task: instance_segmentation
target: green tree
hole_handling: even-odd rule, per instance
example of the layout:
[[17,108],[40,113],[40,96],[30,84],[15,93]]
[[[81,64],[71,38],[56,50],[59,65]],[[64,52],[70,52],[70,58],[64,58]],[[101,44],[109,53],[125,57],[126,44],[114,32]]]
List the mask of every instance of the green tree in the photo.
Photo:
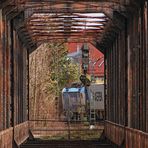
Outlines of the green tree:
[[79,80],[79,65],[72,62],[67,56],[68,51],[65,44],[57,42],[53,42],[48,44],[48,48],[50,49],[50,57],[49,61],[50,75],[50,82],[48,88],[48,90],[55,94],[56,96],[60,96],[59,95],[63,88],[69,85],[73,82],[75,82]]

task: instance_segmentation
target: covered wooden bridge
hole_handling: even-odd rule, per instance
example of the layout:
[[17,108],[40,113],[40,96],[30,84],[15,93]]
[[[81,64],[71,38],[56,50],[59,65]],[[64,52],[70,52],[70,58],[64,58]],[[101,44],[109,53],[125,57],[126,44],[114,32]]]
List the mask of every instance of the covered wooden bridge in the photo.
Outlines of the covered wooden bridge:
[[43,43],[55,40],[65,42],[83,42],[92,44],[104,53],[105,59],[105,123],[104,136],[112,142],[120,147],[131,148],[148,148],[148,2],[145,0],[41,0],[0,0],[0,148],[6,148],[19,147],[29,136],[29,132],[31,128],[31,123],[29,120],[29,90],[28,86],[29,82],[28,75],[29,77],[29,62],[28,58],[30,53]]

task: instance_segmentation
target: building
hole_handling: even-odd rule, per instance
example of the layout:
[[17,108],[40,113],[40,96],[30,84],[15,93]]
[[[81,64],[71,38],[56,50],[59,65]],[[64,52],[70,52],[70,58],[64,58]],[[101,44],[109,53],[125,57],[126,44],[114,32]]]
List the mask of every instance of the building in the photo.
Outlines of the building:
[[[89,64],[87,72],[87,75],[90,80],[94,82],[94,81],[98,83],[102,83],[104,80],[104,57],[103,53],[102,53],[96,48],[91,44],[89,42],[88,46],[89,50]],[[82,49],[83,43],[68,43],[68,56],[72,58],[73,58],[73,60],[80,63],[81,65],[82,63]]]

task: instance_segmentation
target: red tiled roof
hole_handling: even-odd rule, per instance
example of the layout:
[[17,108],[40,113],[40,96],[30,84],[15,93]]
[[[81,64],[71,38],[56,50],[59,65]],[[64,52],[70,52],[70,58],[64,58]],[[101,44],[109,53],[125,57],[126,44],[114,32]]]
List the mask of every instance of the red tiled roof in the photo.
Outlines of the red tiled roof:
[[[100,76],[98,77],[102,76],[100,77],[104,76],[104,55],[96,48],[91,44],[89,42],[88,46],[89,44],[89,50],[90,48],[89,53],[90,62],[89,65],[88,74],[94,74],[94,76]],[[79,47],[80,50],[83,44],[81,43],[68,43],[68,52],[71,53],[76,52]],[[99,65],[101,66],[98,66]]]

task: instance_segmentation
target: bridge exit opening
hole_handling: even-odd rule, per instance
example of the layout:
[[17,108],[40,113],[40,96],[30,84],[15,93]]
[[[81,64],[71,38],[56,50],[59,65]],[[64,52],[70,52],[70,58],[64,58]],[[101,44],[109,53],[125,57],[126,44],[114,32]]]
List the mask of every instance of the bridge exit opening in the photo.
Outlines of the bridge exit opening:
[[[98,139],[103,131],[104,107],[104,55],[90,43],[87,44],[88,51],[87,56],[85,50],[86,43],[55,43],[51,43],[43,44],[35,51],[30,54],[29,60],[30,83],[29,93],[30,100],[29,104],[31,107],[29,110],[29,119],[32,124],[32,132],[36,137],[50,140],[57,139],[75,139],[79,140]],[[91,79],[93,75],[95,79]],[[86,67],[83,67],[85,63]]]

